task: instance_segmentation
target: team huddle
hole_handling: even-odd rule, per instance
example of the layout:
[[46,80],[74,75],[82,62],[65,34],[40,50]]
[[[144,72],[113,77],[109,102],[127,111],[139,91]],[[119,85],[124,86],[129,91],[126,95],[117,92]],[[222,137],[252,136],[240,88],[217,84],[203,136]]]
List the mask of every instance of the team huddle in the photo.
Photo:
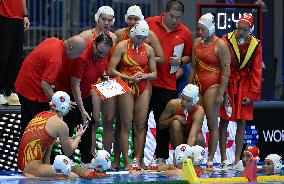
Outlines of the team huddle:
[[[156,124],[156,147],[154,155],[157,161],[157,170],[173,175],[181,173],[183,160],[191,157],[197,175],[204,171],[200,166],[205,156],[205,141],[201,129],[205,116],[209,130],[207,170],[213,170],[213,160],[219,140],[221,155],[221,167],[243,170],[247,161],[257,157],[259,152],[257,147],[249,147],[242,153],[246,121],[253,119],[253,101],[259,100],[261,96],[262,60],[262,45],[251,33],[253,26],[253,16],[248,13],[243,14],[237,25],[236,30],[225,35],[221,38],[215,35],[215,27],[214,16],[209,13],[201,16],[198,22],[197,38],[193,41],[191,32],[181,21],[185,10],[182,2],[169,0],[164,11],[160,16],[144,18],[140,7],[135,5],[128,8],[125,17],[126,27],[111,33],[110,29],[115,20],[115,13],[110,6],[101,6],[95,14],[96,27],[85,31],[66,40],[55,38],[47,38],[41,43],[25,58],[15,84],[15,88],[21,103],[21,141],[19,146],[18,165],[25,175],[30,177],[55,176],[93,178],[106,176],[105,171],[118,168],[120,154],[124,159],[124,169],[133,171],[146,169],[143,162],[147,123],[149,112],[153,111]],[[118,76],[131,88],[131,92],[103,100],[91,86],[99,82],[108,80]],[[227,129],[229,121],[237,122],[235,161],[229,164],[226,154]],[[264,173],[269,174],[279,173],[282,163],[280,155],[272,154],[265,158]],[[178,98],[176,79],[183,73],[183,65],[191,63],[187,84]],[[135,168],[133,168],[128,154],[129,146],[129,131],[133,129]],[[69,158],[79,146],[82,157],[82,167],[73,166]],[[96,132],[101,121],[103,128],[103,150],[96,150]],[[61,144],[64,155],[57,155],[52,166],[50,163],[51,151],[54,144]],[[173,164],[166,164],[165,160],[169,158],[169,142],[175,150]],[[179,45],[184,46],[179,54],[175,47]],[[109,161],[112,149],[114,154],[114,162]],[[69,138],[75,128],[75,137]],[[115,121],[115,130],[112,129]]]

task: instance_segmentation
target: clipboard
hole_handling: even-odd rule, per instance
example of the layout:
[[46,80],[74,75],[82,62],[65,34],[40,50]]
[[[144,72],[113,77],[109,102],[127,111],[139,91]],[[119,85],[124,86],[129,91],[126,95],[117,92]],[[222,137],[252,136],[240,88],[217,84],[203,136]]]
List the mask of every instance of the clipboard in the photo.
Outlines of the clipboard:
[[132,91],[130,87],[120,78],[118,77],[114,77],[116,78],[112,78],[106,81],[101,82],[94,84],[92,84],[92,89],[94,89],[99,96],[104,100],[108,99],[112,97],[121,95],[127,93],[131,93]]

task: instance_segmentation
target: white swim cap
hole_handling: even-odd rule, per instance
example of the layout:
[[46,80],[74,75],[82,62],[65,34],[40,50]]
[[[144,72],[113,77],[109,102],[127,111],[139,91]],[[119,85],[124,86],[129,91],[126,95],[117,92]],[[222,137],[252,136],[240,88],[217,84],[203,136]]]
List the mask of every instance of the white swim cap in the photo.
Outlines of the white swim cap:
[[182,95],[187,96],[185,97],[189,97],[193,99],[193,107],[199,100],[199,87],[195,85],[191,84],[188,84],[182,91]]
[[52,172],[55,174],[64,175],[69,176],[71,171],[71,162],[69,158],[67,156],[63,155],[57,155],[55,158],[54,162],[52,166]]
[[[114,17],[114,13],[113,9],[109,6],[101,6],[98,10],[96,14],[95,15],[95,21],[98,22],[99,18],[102,13],[106,14],[111,15]],[[112,24],[115,22],[115,18],[113,18],[113,20]]]
[[180,164],[184,162],[188,157],[192,157],[192,151],[191,147],[187,144],[182,144],[178,146],[177,146],[175,150],[175,154],[176,164]]
[[282,164],[282,157],[280,155],[276,154],[270,154],[264,159],[267,160],[271,160],[273,162],[274,166],[274,174],[280,173],[281,172]]
[[135,16],[139,17],[139,20],[144,20],[144,17],[141,10],[139,6],[135,5],[129,7],[125,16],[125,21],[127,24],[127,20],[128,16]]
[[92,159],[91,164],[93,165],[94,169],[95,169],[102,172],[103,171],[104,171],[108,170],[111,166],[110,154],[105,150],[99,150],[96,156]]
[[198,145],[194,145],[196,146],[192,146],[193,158],[193,164],[196,165],[201,165],[204,159],[205,153],[205,149],[202,147]]
[[145,36],[147,37],[149,33],[149,27],[146,21],[144,20],[140,20],[130,31],[130,36],[133,37],[137,35],[141,36]]
[[198,22],[198,23],[203,25],[206,26],[209,31],[209,36],[213,35],[215,31],[215,25],[214,16],[210,13],[208,13],[200,17],[199,21]]
[[57,91],[52,97],[51,104],[51,108],[55,110],[64,114],[68,112],[69,111],[70,103],[70,96],[65,92],[61,91]]

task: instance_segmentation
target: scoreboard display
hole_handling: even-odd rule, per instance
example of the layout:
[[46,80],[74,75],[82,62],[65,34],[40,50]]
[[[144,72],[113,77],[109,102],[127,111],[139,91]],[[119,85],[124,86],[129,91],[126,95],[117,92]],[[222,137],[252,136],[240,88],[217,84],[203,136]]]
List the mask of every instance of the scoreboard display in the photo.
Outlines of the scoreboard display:
[[216,35],[220,37],[236,29],[236,24],[241,17],[242,13],[250,13],[253,15],[254,19],[254,29],[252,33],[256,37],[261,40],[262,32],[262,9],[261,5],[257,4],[231,4],[213,3],[215,4],[207,3],[198,3],[197,6],[197,23],[199,18],[203,15],[207,13],[210,13],[214,15],[215,19],[215,21]]

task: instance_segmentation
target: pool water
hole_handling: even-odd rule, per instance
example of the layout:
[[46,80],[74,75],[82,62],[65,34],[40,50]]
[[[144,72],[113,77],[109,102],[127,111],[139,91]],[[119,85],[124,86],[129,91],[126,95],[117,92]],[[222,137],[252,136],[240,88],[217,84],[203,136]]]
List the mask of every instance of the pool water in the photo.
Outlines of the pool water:
[[[132,183],[141,184],[147,182],[151,183],[168,184],[173,183],[175,184],[182,183],[186,184],[188,182],[183,180],[179,177],[167,177],[159,173],[150,173],[146,174],[130,175],[125,171],[121,171],[117,172],[109,172],[107,177],[103,178],[99,178],[90,180],[78,178],[74,180],[55,180],[51,178],[29,179],[22,177],[24,176],[18,175],[4,176],[0,176],[0,184],[38,184],[43,183],[66,184],[70,183],[71,184],[94,184],[98,183],[102,184],[115,183]],[[221,178],[240,177],[242,173],[231,170],[220,170],[209,173],[203,174],[199,177],[204,178]],[[284,184],[284,180],[280,182],[260,182],[263,184]],[[238,183],[233,183],[236,184]]]

